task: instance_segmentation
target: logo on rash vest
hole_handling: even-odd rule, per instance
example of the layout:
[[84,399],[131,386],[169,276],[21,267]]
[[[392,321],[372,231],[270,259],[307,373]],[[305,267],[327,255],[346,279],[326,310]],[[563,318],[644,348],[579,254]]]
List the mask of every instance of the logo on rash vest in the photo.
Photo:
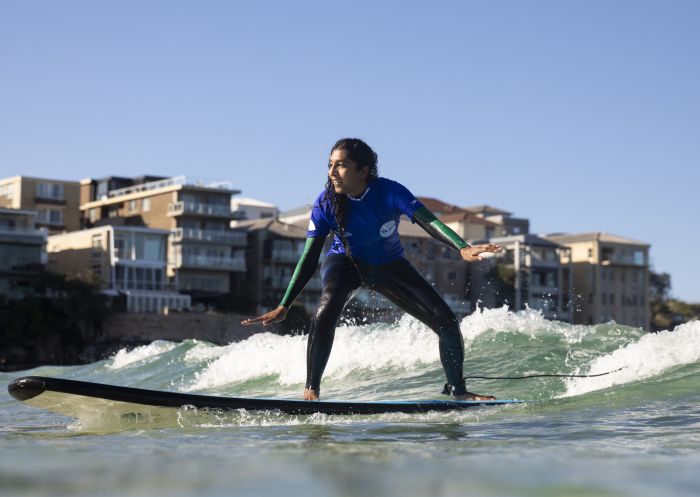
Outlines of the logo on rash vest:
[[380,228],[380,236],[384,238],[391,236],[394,232],[396,228],[396,221],[395,223],[394,219],[383,224]]
[[308,227],[308,231],[315,231],[316,229],[316,227],[312,219],[310,219]]

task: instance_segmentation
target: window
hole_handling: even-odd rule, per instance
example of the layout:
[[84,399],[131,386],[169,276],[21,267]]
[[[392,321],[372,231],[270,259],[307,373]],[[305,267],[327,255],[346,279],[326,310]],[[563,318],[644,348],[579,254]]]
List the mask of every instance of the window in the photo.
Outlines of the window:
[[116,234],[114,242],[115,248],[115,257],[122,259],[126,259],[130,257],[127,251],[127,243],[126,236],[122,234]]
[[11,200],[13,196],[13,184],[9,183],[11,184],[8,184],[0,185],[0,196],[5,196],[9,200]]
[[151,204],[150,200],[152,200],[149,198],[146,198],[142,199],[142,211],[145,212],[146,212],[150,211]]
[[58,225],[63,225],[63,211],[56,209],[37,209],[37,221],[40,223]]
[[58,200],[64,200],[64,188],[62,184],[46,183],[37,183],[37,197]]
[[92,248],[92,258],[95,259],[102,257],[102,234],[97,234],[92,236],[91,244]]
[[129,212],[133,212],[137,210],[137,200],[130,200],[128,203],[128,210]]
[[88,218],[91,223],[94,223],[99,217],[99,208],[90,208],[88,211]]

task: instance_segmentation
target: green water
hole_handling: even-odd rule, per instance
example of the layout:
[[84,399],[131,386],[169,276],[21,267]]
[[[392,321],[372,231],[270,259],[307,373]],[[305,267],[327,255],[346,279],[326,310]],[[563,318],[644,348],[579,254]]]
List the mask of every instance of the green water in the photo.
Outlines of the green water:
[[[596,378],[469,381],[469,390],[527,400],[526,404],[449,413],[359,416],[292,416],[275,413],[205,413],[182,409],[174,420],[162,424],[140,420],[70,419],[29,407],[9,397],[5,387],[14,378],[30,374],[52,376],[155,389],[224,395],[299,398],[305,375],[305,338],[263,334],[223,347],[196,341],[177,343],[160,342],[120,353],[107,360],[80,367],[44,367],[0,376],[0,491],[3,496],[37,495],[188,495],[313,496],[422,495],[643,496],[700,495],[700,322],[688,323],[673,331],[651,334],[620,325],[576,326],[547,321],[535,313],[512,314],[500,308],[474,314],[461,322],[466,351],[465,375],[505,375],[555,373],[580,374],[622,370]],[[324,399],[382,400],[437,399],[444,379],[438,358],[436,337],[421,324],[407,317],[398,323],[339,328],[322,387]]]

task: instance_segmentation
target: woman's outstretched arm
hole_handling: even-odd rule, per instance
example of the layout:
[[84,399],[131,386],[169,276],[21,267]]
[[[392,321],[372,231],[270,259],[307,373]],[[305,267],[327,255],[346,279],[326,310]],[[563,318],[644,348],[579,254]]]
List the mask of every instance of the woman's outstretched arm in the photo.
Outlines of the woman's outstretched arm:
[[305,247],[288,286],[287,290],[278,307],[260,316],[242,321],[242,324],[247,325],[253,324],[261,322],[264,325],[284,320],[287,312],[289,308],[301,292],[310,279],[317,267],[319,259],[326,237],[309,237],[306,241]]
[[496,244],[486,244],[471,246],[450,228],[443,223],[431,212],[423,206],[415,211],[412,219],[428,233],[434,238],[450,248],[457,250],[464,260],[471,261],[480,260],[480,254],[486,252],[497,253],[501,251],[501,246]]

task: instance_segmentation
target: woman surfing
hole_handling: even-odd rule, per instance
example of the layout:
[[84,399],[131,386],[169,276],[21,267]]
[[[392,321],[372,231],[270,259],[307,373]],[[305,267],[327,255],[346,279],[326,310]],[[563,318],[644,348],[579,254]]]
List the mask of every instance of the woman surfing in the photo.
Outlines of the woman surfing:
[[467,391],[463,375],[464,345],[457,317],[438,293],[403,256],[404,251],[399,239],[398,224],[402,214],[421,226],[431,236],[459,253],[465,261],[477,261],[484,252],[498,253],[502,248],[497,244],[469,245],[420,203],[410,191],[399,183],[379,176],[376,153],[361,139],[343,138],[333,146],[328,165],[328,179],[324,190],[318,196],[312,209],[305,247],[283,298],[277,308],[260,316],[242,321],[245,326],[260,323],[266,325],[284,320],[289,309],[315,271],[324,243],[330,231],[334,232],[333,244],[321,267],[322,293],[318,309],[311,322],[307,348],[307,377],[303,396],[305,400],[319,400],[321,378],[330,355],[336,326],[344,308],[358,290],[363,287],[380,293],[404,311],[427,325],[438,335],[440,357],[447,379],[443,392],[456,400],[495,400],[493,396],[480,395]]

